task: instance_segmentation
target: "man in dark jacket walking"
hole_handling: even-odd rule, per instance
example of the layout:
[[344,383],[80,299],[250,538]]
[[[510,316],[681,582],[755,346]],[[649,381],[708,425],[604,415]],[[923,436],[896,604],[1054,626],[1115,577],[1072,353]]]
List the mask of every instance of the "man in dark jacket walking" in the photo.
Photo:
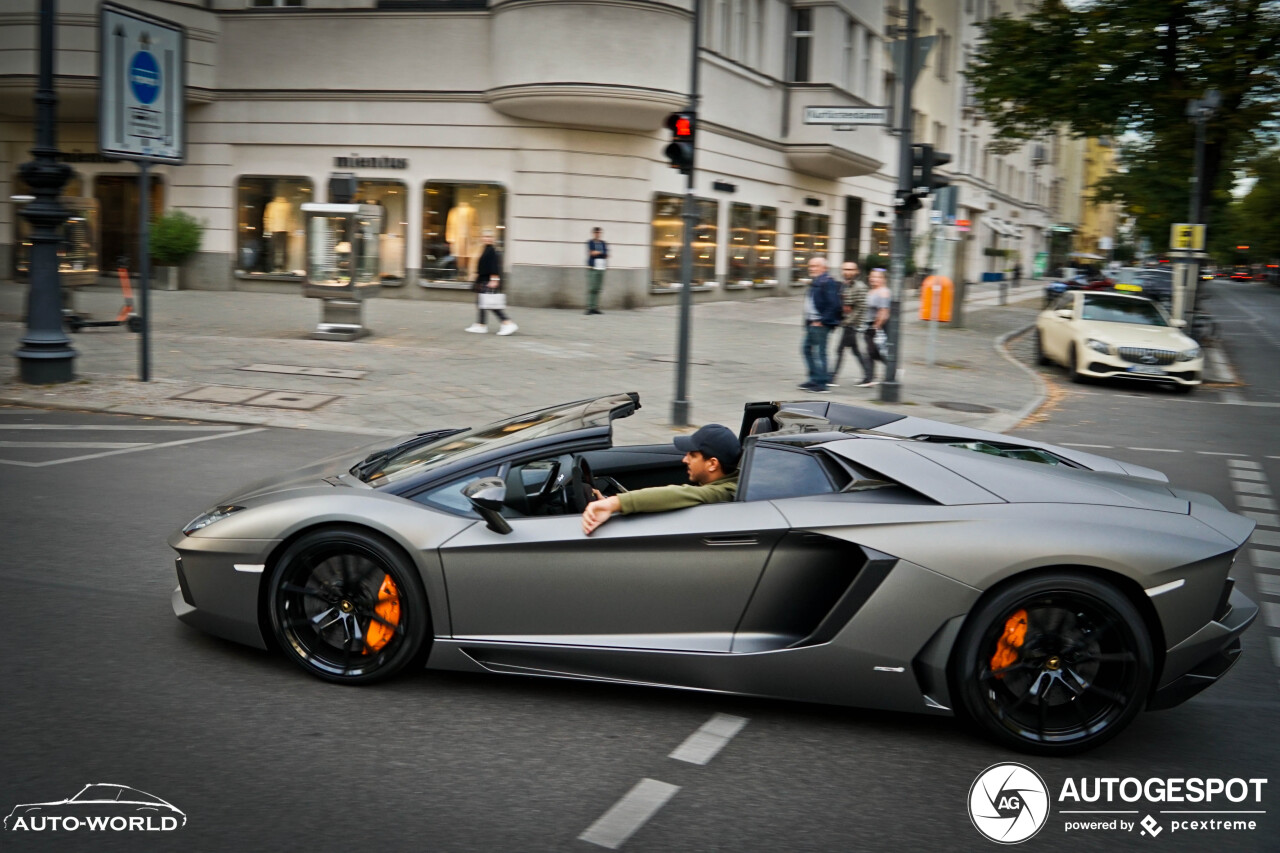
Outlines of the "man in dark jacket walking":
[[808,260],[810,283],[806,292],[804,309],[805,331],[802,346],[802,351],[808,372],[808,380],[798,386],[802,389],[816,393],[827,393],[831,375],[828,370],[827,349],[830,332],[841,324],[843,313],[840,284],[827,273],[828,263],[824,257],[814,256]]
[[603,313],[599,308],[599,298],[603,286],[604,274],[607,265],[608,253],[608,244],[603,240],[601,228],[597,227],[592,230],[592,238],[588,243],[587,274],[587,307],[585,313],[589,315],[598,315]]

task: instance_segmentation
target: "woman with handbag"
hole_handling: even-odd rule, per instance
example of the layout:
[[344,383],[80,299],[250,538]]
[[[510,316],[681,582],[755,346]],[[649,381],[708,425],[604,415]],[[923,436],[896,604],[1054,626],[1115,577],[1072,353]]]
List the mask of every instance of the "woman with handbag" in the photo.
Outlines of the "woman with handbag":
[[477,272],[473,290],[477,295],[478,321],[466,328],[465,332],[482,334],[487,332],[486,311],[493,311],[501,322],[497,335],[504,336],[515,333],[518,328],[517,324],[508,318],[504,310],[506,302],[505,295],[501,290],[501,262],[499,254],[493,244],[494,239],[492,231],[486,229],[482,235],[484,247],[477,263]]

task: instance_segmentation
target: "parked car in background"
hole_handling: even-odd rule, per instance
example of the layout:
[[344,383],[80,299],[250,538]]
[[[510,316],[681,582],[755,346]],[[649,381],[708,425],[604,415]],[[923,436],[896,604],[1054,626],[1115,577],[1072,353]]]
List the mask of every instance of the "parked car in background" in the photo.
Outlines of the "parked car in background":
[[1167,306],[1172,302],[1173,270],[1163,268],[1125,268],[1117,278],[1114,285],[1116,291],[1139,294],[1158,301]]
[[1041,365],[1056,362],[1067,368],[1073,381],[1080,382],[1089,377],[1124,377],[1168,384],[1180,391],[1188,392],[1201,383],[1204,360],[1199,344],[1183,332],[1185,321],[1170,319],[1164,308],[1149,298],[1130,294],[1074,292],[1065,294],[1055,306],[1041,312],[1036,323],[1037,360]]

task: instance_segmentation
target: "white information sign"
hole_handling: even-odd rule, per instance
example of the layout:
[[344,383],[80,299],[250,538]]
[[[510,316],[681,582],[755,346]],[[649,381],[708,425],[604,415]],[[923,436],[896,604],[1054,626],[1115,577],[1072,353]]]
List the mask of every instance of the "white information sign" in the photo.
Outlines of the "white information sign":
[[185,29],[180,25],[105,2],[100,9],[99,27],[99,149],[102,154],[116,158],[180,164],[185,158]]
[[844,125],[887,125],[889,107],[833,107],[807,106],[804,112],[804,124]]

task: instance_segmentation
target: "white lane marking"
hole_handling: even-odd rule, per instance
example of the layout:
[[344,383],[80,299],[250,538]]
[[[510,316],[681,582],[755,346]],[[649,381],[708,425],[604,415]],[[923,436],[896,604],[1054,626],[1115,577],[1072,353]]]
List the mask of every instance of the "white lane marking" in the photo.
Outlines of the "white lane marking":
[[1272,602],[1262,602],[1261,605],[1266,623],[1273,628],[1280,628],[1280,604]]
[[1139,451],[1163,453],[1180,453],[1184,451],[1174,449],[1153,448],[1147,447],[1129,447],[1125,449],[1135,451]]
[[1261,594],[1280,597],[1280,576],[1268,573],[1260,572],[1255,572],[1255,581]]
[[110,456],[147,450],[191,444],[211,440],[247,435],[259,432],[265,431],[265,426],[247,429],[238,429],[234,432],[228,432],[168,442],[149,444],[139,447],[108,451],[101,453],[35,463],[0,459],[0,464],[6,464],[24,467],[36,468],[106,457]]
[[1230,477],[1234,480],[1259,481],[1266,481],[1266,476],[1265,472],[1253,470],[1237,469],[1229,471]]
[[1219,392],[1222,399],[1221,403],[1227,405],[1249,405],[1241,393],[1237,391],[1228,389],[1224,389]]
[[1280,666],[1280,637],[1273,636],[1269,638],[1274,665]]
[[1153,598],[1164,593],[1172,591],[1182,587],[1185,583],[1185,579],[1181,579],[1144,590],[1148,596]]
[[147,442],[38,442],[0,441],[0,448],[43,448],[109,449],[147,446]]
[[1248,508],[1274,511],[1278,508],[1275,500],[1267,497],[1260,497],[1248,495],[1237,495],[1236,500],[1240,506]]
[[1238,481],[1232,482],[1232,489],[1238,493],[1262,495],[1270,495],[1271,491],[1269,487],[1266,483],[1259,483]]
[[578,839],[611,849],[617,849],[679,791],[680,787],[645,777],[639,782],[590,827],[580,835]]
[[246,573],[263,573],[265,568],[265,564],[233,564],[235,571]]
[[1104,449],[1114,449],[1114,446],[1097,444],[1073,443],[1062,442],[1062,446],[1085,448]]
[[191,432],[228,432],[237,431],[240,427],[223,425],[213,426],[166,425],[93,425],[89,424],[73,425],[45,424],[0,424],[0,431],[19,430],[63,431],[168,431]]
[[1260,526],[1273,527],[1280,527],[1280,515],[1254,511],[1242,510],[1241,514],[1252,519]]
[[1251,545],[1259,545],[1280,548],[1280,532],[1263,530],[1255,530],[1249,540]]
[[1261,463],[1251,460],[1229,459],[1227,463],[1230,467],[1234,468],[1256,470],[1260,470],[1262,467]]
[[718,713],[692,734],[670,754],[669,758],[705,766],[748,722],[747,718]]
[[1195,451],[1199,455],[1234,457],[1243,456],[1247,454],[1228,452],[1206,451]]
[[1255,568],[1274,569],[1280,570],[1280,551],[1261,550],[1256,548],[1251,548],[1249,552],[1249,558],[1250,562]]

